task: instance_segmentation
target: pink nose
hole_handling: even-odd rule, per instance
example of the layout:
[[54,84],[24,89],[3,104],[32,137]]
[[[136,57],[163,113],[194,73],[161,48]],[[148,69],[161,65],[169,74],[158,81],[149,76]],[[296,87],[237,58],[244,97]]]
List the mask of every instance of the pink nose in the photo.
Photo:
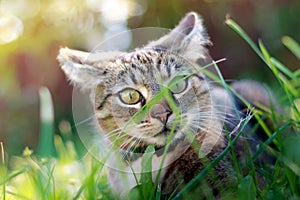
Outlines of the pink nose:
[[164,124],[165,124],[167,120],[169,115],[173,113],[172,112],[169,106],[166,101],[161,102],[160,104],[156,104],[152,109],[150,113],[151,117],[158,119]]

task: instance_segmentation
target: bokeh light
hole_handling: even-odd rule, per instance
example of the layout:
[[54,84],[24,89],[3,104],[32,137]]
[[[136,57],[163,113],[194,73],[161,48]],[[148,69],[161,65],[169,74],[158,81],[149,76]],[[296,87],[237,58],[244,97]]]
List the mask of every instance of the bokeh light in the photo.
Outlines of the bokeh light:
[[25,19],[34,17],[39,13],[40,9],[40,0],[2,0],[0,3],[0,9],[1,13],[8,15],[14,15],[20,18]]
[[23,32],[23,24],[21,20],[17,17],[13,15],[6,15],[0,17],[0,44],[5,44],[13,41],[17,39]]

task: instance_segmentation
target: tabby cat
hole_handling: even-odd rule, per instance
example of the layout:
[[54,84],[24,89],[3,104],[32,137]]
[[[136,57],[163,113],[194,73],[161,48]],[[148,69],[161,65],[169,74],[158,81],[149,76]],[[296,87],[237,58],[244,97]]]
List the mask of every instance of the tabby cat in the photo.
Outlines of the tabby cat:
[[[252,123],[244,124],[245,119],[249,114],[249,105],[247,106],[232,93],[217,85],[205,76],[204,70],[209,66],[214,67],[206,47],[211,44],[200,17],[195,12],[189,12],[176,27],[163,37],[131,52],[99,52],[95,54],[63,48],[59,52],[58,59],[63,70],[68,78],[73,84],[90,91],[97,123],[105,134],[108,141],[117,145],[127,173],[112,169],[109,170],[109,180],[113,190],[126,200],[129,190],[137,185],[134,176],[130,171],[134,170],[138,179],[140,175],[142,156],[147,146],[154,145],[156,152],[153,157],[152,163],[153,171],[152,175],[153,183],[156,179],[165,150],[166,155],[159,178],[158,186],[164,195],[169,195],[177,192],[200,172],[208,163],[216,158],[228,145],[228,138],[234,138],[241,130],[246,139]],[[241,96],[252,105],[259,103],[268,107],[269,103],[268,95],[261,85],[252,81],[237,81],[230,85]],[[207,184],[212,187],[214,193],[217,184],[216,180],[224,186],[235,181],[230,153],[215,166],[213,174],[207,176]],[[242,157],[244,145],[242,135],[235,145],[235,152],[238,158]],[[124,173],[127,177],[127,182],[123,180]],[[249,146],[255,146],[255,142]],[[116,159],[112,156],[111,161]]]

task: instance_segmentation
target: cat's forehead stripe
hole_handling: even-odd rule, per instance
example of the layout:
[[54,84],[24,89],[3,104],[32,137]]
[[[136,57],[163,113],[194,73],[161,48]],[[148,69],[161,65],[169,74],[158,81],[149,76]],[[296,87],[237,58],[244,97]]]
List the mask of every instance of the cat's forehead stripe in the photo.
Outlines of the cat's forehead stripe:
[[138,82],[136,78],[134,73],[130,73],[130,77],[134,84],[137,84]]
[[160,51],[158,52],[154,50],[138,50],[124,55],[117,61],[115,62],[121,65],[126,66],[123,72],[122,70],[122,74],[125,71],[129,71],[133,70],[132,74],[133,72],[134,74],[134,70],[138,70],[139,71],[143,74],[149,73],[153,76],[154,75],[154,71],[157,71],[161,73],[166,73],[167,77],[171,77],[172,75],[172,71],[178,71],[182,68],[183,59],[169,53],[165,51]]

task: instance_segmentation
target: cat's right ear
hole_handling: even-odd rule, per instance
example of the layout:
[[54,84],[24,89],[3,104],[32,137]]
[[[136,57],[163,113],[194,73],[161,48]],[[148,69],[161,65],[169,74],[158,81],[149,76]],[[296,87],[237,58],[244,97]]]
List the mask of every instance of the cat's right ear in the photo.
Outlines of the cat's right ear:
[[66,75],[73,85],[78,86],[81,88],[86,89],[92,88],[101,83],[105,79],[107,75],[110,70],[107,66],[107,63],[121,53],[117,52],[113,52],[93,53],[89,53],[81,51],[74,50],[67,48],[61,48],[57,57],[62,69]]
[[148,44],[149,47],[153,47],[165,49],[180,55],[189,60],[194,62],[203,63],[210,62],[211,60],[206,47],[212,44],[207,33],[202,20],[201,16],[194,12],[191,12],[186,15],[174,29],[168,34],[159,39]]

